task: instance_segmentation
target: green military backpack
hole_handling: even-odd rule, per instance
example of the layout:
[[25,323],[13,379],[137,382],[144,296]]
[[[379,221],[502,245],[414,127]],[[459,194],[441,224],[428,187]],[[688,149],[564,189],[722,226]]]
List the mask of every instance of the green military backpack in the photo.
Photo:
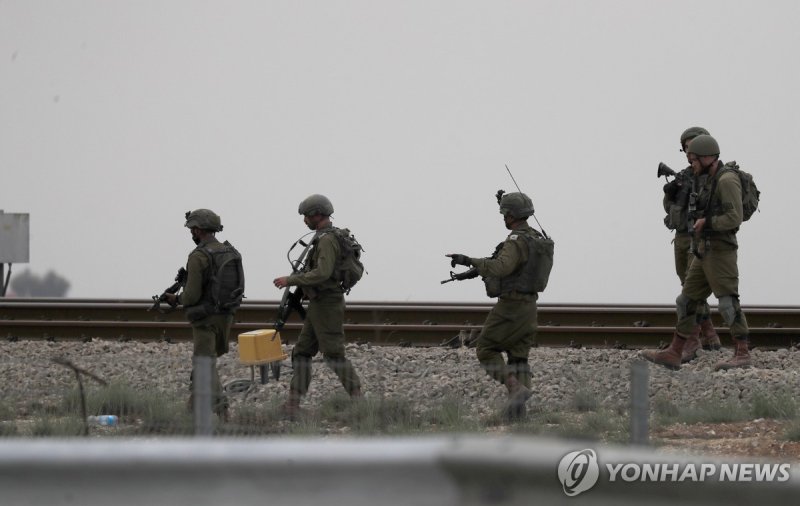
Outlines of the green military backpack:
[[245,281],[241,254],[226,240],[223,249],[216,250],[206,247],[199,247],[195,249],[205,254],[209,262],[208,274],[204,281],[204,291],[202,300],[196,305],[187,307],[185,313],[188,320],[194,322],[214,314],[234,314],[240,306],[244,296],[244,285]]
[[553,266],[554,250],[554,242],[548,235],[540,234],[534,229],[535,234],[533,239],[535,255],[535,262],[533,270],[534,280],[534,289],[538,292],[543,292],[548,284],[550,274]]
[[760,197],[760,192],[757,187],[751,174],[740,169],[738,165],[734,160],[725,164],[720,171],[720,175],[727,171],[732,171],[736,173],[740,180],[742,193],[743,215],[743,221],[748,221],[758,208]]
[[211,301],[214,313],[234,313],[241,304],[244,297],[244,285],[245,281],[242,263],[242,255],[226,240],[223,244],[225,248],[219,251],[213,251],[209,249],[200,249],[208,256],[210,263],[210,289]]
[[340,253],[334,268],[333,278],[339,282],[344,293],[348,294],[354,285],[355,286],[362,277],[365,271],[361,258],[364,249],[347,228],[341,229],[334,227],[333,232],[339,243],[340,249]]

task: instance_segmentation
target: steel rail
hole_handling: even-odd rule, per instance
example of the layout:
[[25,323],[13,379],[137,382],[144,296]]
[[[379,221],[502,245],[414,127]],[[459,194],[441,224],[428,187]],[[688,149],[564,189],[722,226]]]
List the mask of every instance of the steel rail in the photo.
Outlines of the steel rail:
[[[184,320],[181,310],[166,314],[144,311],[150,306],[149,302],[137,300],[6,299],[0,302],[0,339],[90,339],[95,337],[128,340],[187,340],[191,338],[191,328]],[[477,335],[491,305],[465,303],[351,302],[347,305],[345,331],[349,341],[386,345],[430,346],[448,342],[457,344]],[[538,344],[552,346],[599,346],[619,348],[653,346],[670,339],[675,319],[674,309],[665,305],[588,305],[541,304],[539,308]],[[769,347],[790,347],[800,340],[800,307],[784,306],[753,306],[744,308],[749,320],[753,345]],[[272,326],[278,303],[270,301],[247,301],[237,314],[234,333]],[[295,318],[283,329],[284,342],[293,342],[302,323]],[[727,336],[727,329],[719,329],[720,336]]]
[[[31,319],[97,320],[108,321],[184,321],[180,311],[169,314],[143,311],[151,304],[140,300],[110,301],[73,301],[62,299],[6,299],[0,302],[0,320]],[[350,323],[394,323],[475,324],[483,322],[492,304],[448,303],[422,303],[392,302],[388,303],[348,302],[346,318]],[[544,325],[641,326],[671,326],[675,324],[675,307],[664,305],[636,305],[540,304],[539,309],[539,322]],[[752,327],[800,327],[800,306],[745,306],[744,310]],[[244,322],[271,322],[277,312],[278,303],[271,301],[247,301],[238,312],[237,320]]]

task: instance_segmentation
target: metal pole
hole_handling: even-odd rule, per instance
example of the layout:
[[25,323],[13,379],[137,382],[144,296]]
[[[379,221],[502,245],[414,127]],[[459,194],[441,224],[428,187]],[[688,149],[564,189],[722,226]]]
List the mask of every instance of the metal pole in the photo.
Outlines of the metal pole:
[[647,363],[639,360],[632,362],[631,367],[631,444],[636,445],[649,445],[649,400],[648,396],[649,384],[649,369]]
[[2,293],[0,293],[0,297],[5,297],[7,292],[8,285],[10,280],[12,265],[12,263],[8,263],[8,273],[4,277],[4,266],[2,262],[0,262],[0,288]]
[[194,401],[193,405],[194,415],[194,427],[196,436],[211,436],[213,432],[211,409],[212,399],[211,387],[212,375],[211,367],[215,367],[214,361],[211,357],[199,356],[193,356],[194,371],[193,382],[193,393]]

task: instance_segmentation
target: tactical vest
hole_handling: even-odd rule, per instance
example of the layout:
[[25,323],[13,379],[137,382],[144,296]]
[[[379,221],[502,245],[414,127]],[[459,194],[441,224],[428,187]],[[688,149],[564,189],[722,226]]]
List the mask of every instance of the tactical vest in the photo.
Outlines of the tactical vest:
[[546,238],[536,230],[514,232],[524,239],[528,248],[528,258],[525,264],[508,276],[499,279],[487,277],[484,280],[488,297],[495,297],[514,292],[525,294],[533,294],[541,292],[546,288],[551,270],[553,265],[554,243],[551,238]]
[[724,172],[720,169],[712,180],[711,177],[700,189],[698,193],[697,202],[698,211],[701,211],[703,216],[716,216],[724,214],[724,210],[718,198],[716,198],[717,182]]
[[[721,164],[720,168],[713,178],[708,178],[698,192],[697,199],[698,218],[702,216],[706,218],[722,215],[726,212],[717,196],[717,190],[719,178],[725,173],[724,166]],[[740,228],[727,231],[704,230],[702,234],[706,238],[723,240],[736,245],[736,234]]]
[[186,308],[186,314],[188,319],[193,322],[214,314],[234,314],[240,305],[244,296],[244,275],[241,254],[226,240],[220,249],[211,248],[207,245],[199,246],[194,250],[205,254],[209,262],[209,267],[203,274],[203,286],[201,299],[197,305]]

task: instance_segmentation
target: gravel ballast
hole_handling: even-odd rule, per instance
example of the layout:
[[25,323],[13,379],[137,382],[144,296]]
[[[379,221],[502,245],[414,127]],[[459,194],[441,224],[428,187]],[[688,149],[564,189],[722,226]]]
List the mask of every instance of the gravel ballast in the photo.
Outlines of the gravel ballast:
[[[59,356],[109,382],[126,384],[139,391],[156,392],[182,397],[188,393],[192,343],[140,342],[121,342],[96,339],[86,343],[74,342],[22,341],[0,343],[0,381],[3,403],[20,417],[24,417],[30,405],[57,405],[66,394],[76,388],[75,372],[52,361]],[[505,388],[490,379],[480,368],[473,349],[383,347],[349,344],[346,352],[362,379],[364,394],[369,398],[407,399],[418,410],[432,409],[445,398],[459,398],[466,408],[466,416],[481,419],[495,413],[505,398]],[[697,359],[674,372],[651,364],[649,390],[651,398],[660,397],[680,406],[694,406],[712,401],[749,403],[755,395],[767,392],[800,391],[800,350],[752,350],[754,368],[713,372],[714,363],[732,354],[731,348],[718,351],[700,351]],[[628,409],[631,361],[638,360],[638,351],[607,349],[533,348],[530,355],[534,395],[528,403],[552,411],[572,408],[576,395],[595,399],[599,406],[611,409]],[[272,405],[285,397],[291,372],[290,361],[283,361],[281,378],[261,385],[256,371],[256,387],[248,394],[229,394],[233,412],[245,402],[252,407]],[[343,392],[340,382],[317,355],[314,360],[314,372],[309,394],[303,401],[303,407],[315,407],[325,398]],[[239,362],[236,344],[232,343],[230,352],[217,360],[221,379],[226,384],[238,379],[250,379],[250,368]],[[292,346],[285,346],[285,351],[290,355]]]

